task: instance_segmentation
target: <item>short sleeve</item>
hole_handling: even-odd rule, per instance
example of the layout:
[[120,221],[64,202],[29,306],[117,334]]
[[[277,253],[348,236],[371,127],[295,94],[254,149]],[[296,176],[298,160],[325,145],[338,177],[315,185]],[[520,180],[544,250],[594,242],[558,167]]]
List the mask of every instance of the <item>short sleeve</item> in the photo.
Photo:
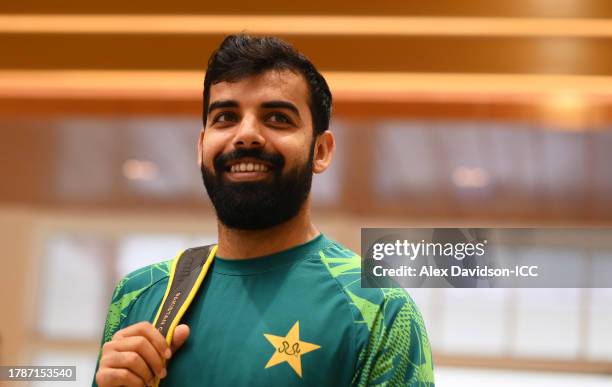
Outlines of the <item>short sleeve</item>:
[[366,347],[361,350],[359,354],[357,369],[353,379],[353,386],[398,386],[421,387],[433,387],[434,383],[432,353],[425,326],[421,315],[414,302],[403,289],[382,289],[384,296],[384,300],[374,317]]
[[122,324],[128,315],[131,307],[139,296],[156,283],[168,277],[171,263],[171,261],[166,261],[159,263],[144,267],[133,272],[124,277],[117,285],[114,290],[110,305],[109,305],[97,361],[92,386],[97,387],[95,380],[95,375],[99,367],[99,363],[104,343],[108,342],[118,330],[123,328]]
[[127,277],[120,281],[114,290],[111,302],[109,306],[104,326],[104,329],[100,346],[98,353],[98,358],[94,375],[94,380],[92,386],[97,386],[95,379],[95,375],[99,367],[99,363],[102,351],[102,346],[107,342],[111,340],[113,336],[120,328],[121,322],[125,315],[125,311],[131,302],[137,295],[133,292],[131,292],[126,295],[124,291],[124,286],[128,279]]

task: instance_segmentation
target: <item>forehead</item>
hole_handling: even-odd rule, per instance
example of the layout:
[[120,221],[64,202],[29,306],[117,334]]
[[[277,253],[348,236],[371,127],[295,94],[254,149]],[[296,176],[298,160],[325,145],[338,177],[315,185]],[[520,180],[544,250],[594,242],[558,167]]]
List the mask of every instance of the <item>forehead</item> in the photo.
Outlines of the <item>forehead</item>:
[[309,96],[308,87],[306,81],[302,75],[289,70],[270,70],[263,73],[246,77],[234,82],[222,82],[211,85],[210,92],[210,102],[218,100],[236,100],[242,105],[247,105],[251,103],[259,104],[261,102],[275,100],[283,100],[291,102],[301,109],[307,109]]

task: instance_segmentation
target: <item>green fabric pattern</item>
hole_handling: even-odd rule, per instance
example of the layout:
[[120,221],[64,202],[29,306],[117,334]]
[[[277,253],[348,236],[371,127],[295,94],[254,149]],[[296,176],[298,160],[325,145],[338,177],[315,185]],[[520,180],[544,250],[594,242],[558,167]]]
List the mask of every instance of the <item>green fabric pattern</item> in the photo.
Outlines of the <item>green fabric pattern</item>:
[[354,321],[357,323],[365,322],[367,325],[369,331],[371,331],[373,325],[378,314],[379,309],[379,305],[373,303],[364,298],[362,298],[347,290],[347,293],[351,299],[354,306],[359,310],[362,317],[363,317],[363,321],[359,320]]
[[[406,302],[407,297],[405,292],[401,289],[382,289],[386,300],[381,312],[377,314],[367,347],[363,349],[360,358],[363,362],[363,368],[360,379],[354,381],[356,386],[395,386],[428,387],[434,384],[430,345],[426,333],[423,321],[413,302]],[[387,312],[394,303],[402,305],[394,316]]]
[[172,260],[166,261],[150,265],[137,270],[129,274],[120,281],[116,287],[110,304],[103,335],[103,342],[111,341],[113,335],[118,329],[122,320],[127,316],[127,311],[134,300],[159,279],[169,275]]
[[433,364],[430,345],[422,317],[414,302],[403,289],[369,289],[361,288],[361,256],[335,243],[333,246],[320,252],[321,260],[330,273],[339,283],[351,302],[351,306],[357,310],[355,324],[367,326],[368,344],[363,346],[358,356],[358,366],[352,382],[353,386],[393,386],[434,387]]

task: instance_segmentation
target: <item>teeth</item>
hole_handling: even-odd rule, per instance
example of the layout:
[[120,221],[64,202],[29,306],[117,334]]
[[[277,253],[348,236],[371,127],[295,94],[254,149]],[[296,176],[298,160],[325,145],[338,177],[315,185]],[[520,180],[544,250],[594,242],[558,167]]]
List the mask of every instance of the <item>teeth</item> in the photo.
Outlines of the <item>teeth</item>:
[[239,172],[253,172],[251,171],[260,172],[266,172],[268,171],[268,167],[262,164],[252,163],[242,163],[238,164],[235,164],[230,167],[230,172],[234,173]]

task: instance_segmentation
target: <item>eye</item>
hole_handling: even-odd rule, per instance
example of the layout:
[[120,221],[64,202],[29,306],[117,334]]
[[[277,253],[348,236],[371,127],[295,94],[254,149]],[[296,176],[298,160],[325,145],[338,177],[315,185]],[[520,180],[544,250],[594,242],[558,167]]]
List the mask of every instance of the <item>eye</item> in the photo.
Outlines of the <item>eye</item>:
[[212,123],[213,124],[219,122],[227,122],[236,121],[238,120],[238,116],[235,112],[225,111],[227,112],[222,112],[218,114],[213,118]]
[[292,124],[292,122],[290,118],[286,115],[282,113],[273,113],[269,115],[268,114],[267,120],[274,123],[288,124]]

